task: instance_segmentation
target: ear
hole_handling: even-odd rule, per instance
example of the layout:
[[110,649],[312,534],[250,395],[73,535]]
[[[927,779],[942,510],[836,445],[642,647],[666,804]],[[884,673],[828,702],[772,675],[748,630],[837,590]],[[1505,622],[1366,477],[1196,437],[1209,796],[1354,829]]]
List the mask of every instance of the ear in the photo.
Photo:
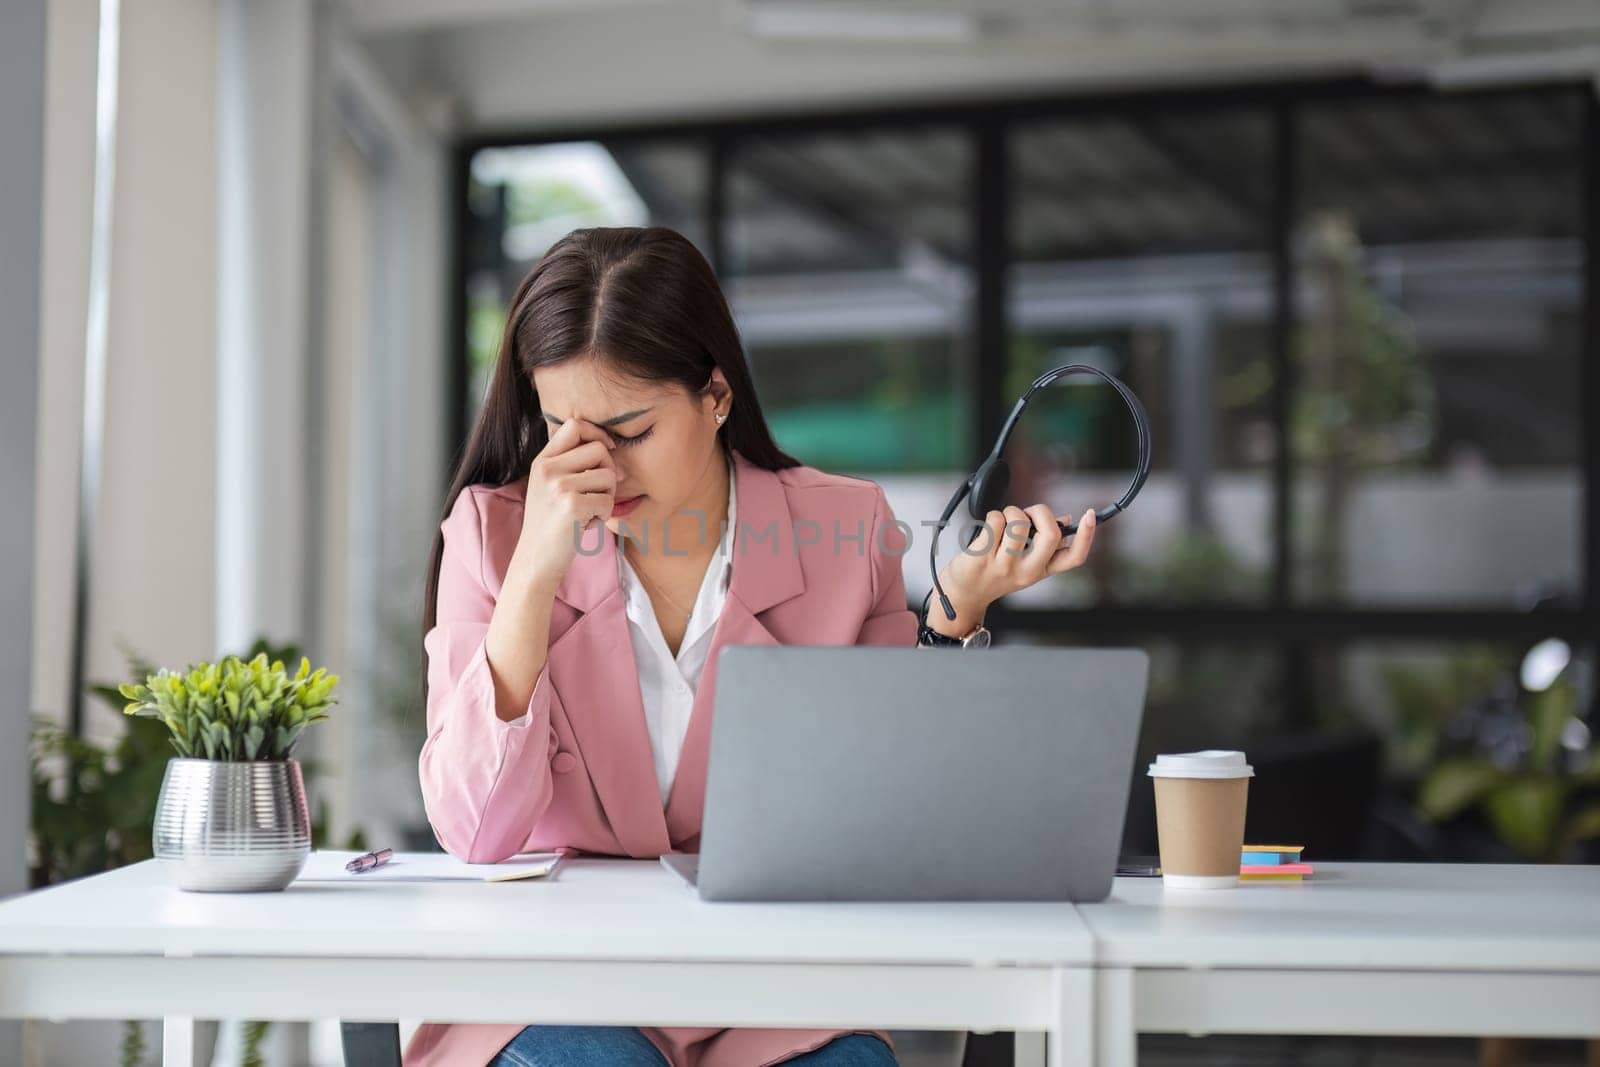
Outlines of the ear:
[[731,395],[732,390],[721,368],[715,366],[704,389],[705,394],[713,400],[713,406],[720,406],[723,400]]

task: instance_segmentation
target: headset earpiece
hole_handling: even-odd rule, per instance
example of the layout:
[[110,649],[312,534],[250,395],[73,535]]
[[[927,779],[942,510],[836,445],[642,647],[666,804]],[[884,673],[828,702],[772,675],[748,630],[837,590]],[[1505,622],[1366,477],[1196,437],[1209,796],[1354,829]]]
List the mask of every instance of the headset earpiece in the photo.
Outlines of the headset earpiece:
[[1010,480],[1009,466],[1003,457],[997,453],[985,461],[972,477],[972,488],[968,498],[968,511],[972,518],[982,521],[989,512],[1003,509]]

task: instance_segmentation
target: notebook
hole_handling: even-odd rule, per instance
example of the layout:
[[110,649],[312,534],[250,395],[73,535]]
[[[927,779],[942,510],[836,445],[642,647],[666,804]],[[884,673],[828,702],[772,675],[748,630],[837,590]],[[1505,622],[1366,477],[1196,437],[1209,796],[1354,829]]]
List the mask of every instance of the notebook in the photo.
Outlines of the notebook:
[[317,850],[311,853],[296,882],[430,882],[451,881],[484,882],[507,881],[546,877],[555,871],[564,854],[555,852],[521,854],[501,863],[475,864],[467,863],[447,853],[397,853],[387,863],[363,872],[345,871],[345,864],[363,853],[355,851]]

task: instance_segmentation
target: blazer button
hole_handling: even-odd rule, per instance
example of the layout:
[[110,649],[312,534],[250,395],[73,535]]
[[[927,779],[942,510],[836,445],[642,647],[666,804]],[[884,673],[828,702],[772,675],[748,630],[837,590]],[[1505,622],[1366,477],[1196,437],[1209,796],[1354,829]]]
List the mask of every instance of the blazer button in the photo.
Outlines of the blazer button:
[[577,766],[577,758],[569,751],[560,751],[552,758],[551,767],[554,772],[563,774],[571,772]]

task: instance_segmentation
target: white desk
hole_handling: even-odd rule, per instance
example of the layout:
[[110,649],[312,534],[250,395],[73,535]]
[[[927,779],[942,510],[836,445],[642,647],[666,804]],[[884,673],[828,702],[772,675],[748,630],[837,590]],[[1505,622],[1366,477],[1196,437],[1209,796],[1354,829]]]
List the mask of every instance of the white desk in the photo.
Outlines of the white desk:
[[1156,879],[1118,878],[1108,900],[1079,908],[1094,935],[1097,949],[1097,1063],[1117,1067],[1135,1063],[1137,1032],[1507,1036],[1600,1038],[1600,867],[1316,863],[1315,877],[1301,884],[1252,884],[1226,891],[1164,891]]
[[[1077,907],[1043,904],[734,905],[703,903],[654,862],[575,860],[550,883],[298,885],[279,895],[203,895],[174,891],[148,863],[0,903],[0,1017],[167,1017],[167,1063],[188,1064],[193,1018],[453,1018],[463,1021],[528,1021],[534,1004],[541,1022],[660,1025],[813,1026],[1049,1032],[1051,1064],[1133,1064],[1142,1032],[1600,1037],[1600,867],[1318,864],[1315,879],[1302,884],[1256,884],[1219,892],[1166,892],[1155,879],[1118,879],[1108,901]],[[1019,1061],[1038,1051],[1021,1041]]]
[[1075,907],[1065,904],[706,904],[655,861],[569,860],[551,882],[298,884],[283,893],[232,895],[182,893],[170,887],[153,861],[0,902],[0,1016],[43,1018],[165,1018],[164,1063],[189,1067],[195,1018],[346,1019],[420,1018],[553,1023],[1048,1031],[1051,1067],[1086,1067],[1093,1062],[1093,942]]

